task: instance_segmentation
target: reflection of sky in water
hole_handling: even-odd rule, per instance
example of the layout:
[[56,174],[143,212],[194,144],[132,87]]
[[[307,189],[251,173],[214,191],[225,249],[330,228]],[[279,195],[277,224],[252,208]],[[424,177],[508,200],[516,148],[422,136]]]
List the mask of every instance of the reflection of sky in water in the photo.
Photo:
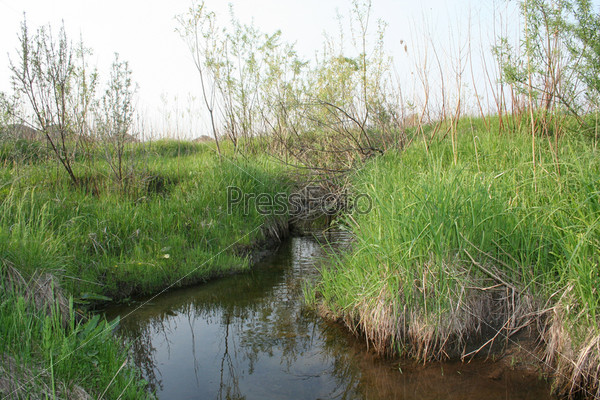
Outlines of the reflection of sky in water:
[[[480,367],[471,373],[461,365],[461,374],[457,374],[457,368],[447,365],[445,374],[441,374],[441,366],[400,374],[393,363],[378,360],[366,351],[365,347],[339,327],[322,321],[302,306],[302,286],[316,275],[315,264],[327,255],[321,246],[312,238],[294,238],[250,273],[225,278],[196,287],[178,290],[164,295],[122,320],[121,331],[132,341],[132,356],[161,399],[348,399],[499,398],[539,399],[548,391],[540,384],[524,384],[508,376],[495,382],[483,377]],[[126,315],[133,307],[112,309],[110,315]]]

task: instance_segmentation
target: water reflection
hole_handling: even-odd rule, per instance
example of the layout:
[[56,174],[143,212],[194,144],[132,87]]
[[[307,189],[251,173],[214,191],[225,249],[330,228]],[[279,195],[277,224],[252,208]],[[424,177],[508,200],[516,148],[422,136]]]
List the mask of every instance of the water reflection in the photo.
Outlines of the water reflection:
[[[485,369],[457,364],[438,364],[428,367],[403,367],[403,374],[398,369],[397,363],[377,359],[365,349],[364,345],[335,324],[325,323],[302,306],[302,285],[316,276],[315,264],[326,257],[323,247],[313,238],[294,238],[248,274],[233,276],[196,287],[179,290],[161,296],[123,319],[119,328],[121,333],[132,342],[132,355],[159,398],[170,399],[374,399],[509,398],[532,399],[548,398],[548,388],[541,382],[525,382],[508,370],[500,379],[492,380],[485,376]],[[128,315],[134,307],[116,307],[108,312],[108,317]],[[335,249],[347,245],[348,237],[338,234],[327,238],[335,243]]]

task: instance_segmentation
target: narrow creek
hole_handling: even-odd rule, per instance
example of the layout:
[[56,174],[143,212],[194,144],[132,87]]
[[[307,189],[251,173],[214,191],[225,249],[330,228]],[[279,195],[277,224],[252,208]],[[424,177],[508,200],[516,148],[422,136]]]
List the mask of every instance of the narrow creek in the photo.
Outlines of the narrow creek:
[[[421,399],[551,399],[549,386],[542,380],[530,376],[517,369],[506,368],[498,373],[498,365],[481,361],[466,363],[433,363],[426,366],[382,359],[372,354],[364,343],[336,324],[325,321],[303,306],[302,285],[317,276],[316,266],[326,258],[326,252],[317,239],[309,237],[299,237],[291,239],[247,273],[228,277],[204,284],[165,293],[142,307],[143,301],[127,306],[114,306],[106,312],[108,318],[122,316],[118,332],[131,343],[131,355],[160,399]],[[326,238],[338,249],[349,243],[344,234],[332,234]]]

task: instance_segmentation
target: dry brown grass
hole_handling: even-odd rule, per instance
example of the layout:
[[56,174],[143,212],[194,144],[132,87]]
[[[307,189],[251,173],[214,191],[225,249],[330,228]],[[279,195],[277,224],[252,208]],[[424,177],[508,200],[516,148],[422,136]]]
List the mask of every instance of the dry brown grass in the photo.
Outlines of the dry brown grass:
[[[412,298],[420,297],[425,300],[408,304],[403,302],[405,296],[396,294],[389,286],[383,287],[376,296],[365,296],[351,312],[342,311],[338,314],[320,303],[319,311],[323,316],[340,320],[358,335],[363,336],[376,353],[391,355],[400,355],[423,362],[459,358],[464,360],[482,354],[490,354],[505,348],[512,336],[535,323],[539,319],[538,305],[529,294],[518,290],[512,285],[487,278],[482,278],[456,264],[448,263],[443,270],[450,276],[459,277],[462,284],[454,294],[438,293],[437,288],[445,286],[437,283],[433,268],[425,268],[423,276],[413,289]],[[447,299],[448,303],[443,308],[437,303],[426,301],[440,298]],[[491,272],[495,269],[491,266],[485,266]]]
[[56,389],[56,393],[53,393],[52,389],[47,383],[50,379],[48,371],[44,370],[36,370],[32,365],[25,365],[19,362],[12,357],[5,354],[0,354],[0,398],[8,400],[29,399],[29,400],[40,399],[46,399],[87,400],[93,399],[84,389],[77,385],[68,386],[62,383],[58,383]]
[[569,317],[570,307],[566,305],[571,291],[568,289],[556,305],[548,311],[547,319],[542,332],[542,339],[545,343],[544,360],[554,377],[554,390],[562,397],[570,399],[600,399],[600,336],[596,331],[586,332],[581,332],[581,338],[575,338]]
[[[9,399],[27,398],[28,392],[31,392],[30,387],[34,384],[34,377],[30,370],[25,368],[17,362],[14,358],[4,354],[0,355],[0,394],[2,398]],[[50,388],[43,384],[41,379],[35,383],[38,386],[36,392],[41,394],[50,395]]]
[[5,278],[6,289],[22,294],[28,304],[30,304],[37,310],[43,311],[46,315],[50,316],[54,310],[58,311],[61,323],[63,327],[67,327],[69,322],[69,302],[62,290],[59,281],[54,274],[43,272],[36,272],[30,279],[26,280],[19,271],[7,262],[3,262]]

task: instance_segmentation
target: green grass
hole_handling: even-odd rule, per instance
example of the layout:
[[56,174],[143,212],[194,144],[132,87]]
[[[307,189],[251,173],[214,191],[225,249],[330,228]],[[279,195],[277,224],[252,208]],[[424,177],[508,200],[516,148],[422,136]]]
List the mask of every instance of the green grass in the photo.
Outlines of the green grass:
[[105,398],[121,398],[126,399],[147,398],[146,385],[137,371],[127,363],[127,353],[113,334],[113,330],[118,321],[107,322],[102,320],[97,316],[85,322],[76,322],[72,301],[70,302],[65,325],[56,306],[51,304],[52,312],[46,312],[44,308],[35,306],[32,299],[26,296],[22,290],[15,290],[9,283],[6,267],[4,264],[0,271],[2,278],[0,285],[0,352],[0,367],[2,378],[0,382],[0,394],[9,398],[69,398],[82,389],[94,398],[99,398],[103,393]]
[[[247,270],[252,249],[265,245],[274,226],[286,222],[286,218],[259,214],[252,201],[247,212],[238,205],[229,213],[227,207],[227,186],[237,186],[245,193],[275,193],[288,191],[289,183],[282,166],[260,155],[249,158],[235,157],[225,144],[225,156],[219,158],[209,144],[180,143],[169,141],[129,145],[127,158],[135,161],[136,173],[122,185],[116,182],[108,166],[97,158],[92,162],[77,161],[75,167],[81,185],[74,186],[63,171],[53,161],[41,161],[19,156],[0,169],[0,267],[17,271],[26,281],[47,273],[57,277],[62,288],[78,309],[94,306],[98,301],[127,299],[131,296],[154,293],[173,287],[202,282],[222,275]],[[62,397],[76,384],[97,397],[107,388],[104,398],[117,398],[122,391],[125,398],[145,397],[144,386],[127,363],[121,370],[126,354],[110,333],[113,326],[95,317],[85,324],[76,324],[71,311],[69,327],[60,326],[56,309],[47,315],[34,307],[18,292],[3,289],[0,298],[0,356],[5,358],[1,365],[16,364],[21,372],[13,379],[27,383],[21,397],[30,391],[44,397]],[[1,274],[0,284],[7,288],[6,274]]]
[[49,152],[47,146],[42,142],[34,142],[23,139],[2,139],[0,142],[0,165],[31,163],[49,159],[48,158]]
[[[482,343],[503,326],[506,333],[520,324],[532,321],[540,309],[555,307],[535,321],[551,326],[560,319],[563,330],[562,344],[548,343],[549,355],[569,341],[577,355],[599,333],[598,320],[600,307],[600,159],[594,147],[580,137],[562,137],[556,156],[546,138],[537,138],[536,164],[533,168],[531,137],[526,134],[505,132],[501,134],[485,131],[477,119],[472,126],[464,119],[458,136],[456,165],[450,140],[435,141],[427,151],[423,143],[416,143],[403,153],[391,152],[368,163],[353,179],[355,193],[365,193],[372,199],[373,207],[370,213],[352,216],[347,222],[356,235],[357,240],[352,252],[339,258],[333,266],[322,270],[322,281],[308,296],[327,310],[333,317],[342,319],[351,327],[364,333],[380,351],[397,353],[421,359],[433,359],[464,355]],[[553,312],[560,312],[560,318],[553,317]]]
[[112,187],[110,171],[98,166],[86,180],[87,185],[75,189],[60,171],[57,179],[51,164],[35,165],[16,171],[5,171],[0,181],[0,253],[3,259],[28,275],[40,270],[63,270],[64,285],[76,298],[86,293],[98,293],[115,299],[157,291],[172,284],[177,286],[201,281],[217,275],[248,268],[244,250],[266,239],[261,228],[268,219],[253,209],[246,216],[241,208],[235,208],[230,216],[227,212],[226,190],[229,185],[237,186],[247,193],[274,193],[287,190],[279,167],[266,159],[258,158],[248,161],[240,158],[219,160],[214,152],[176,157],[153,156],[142,165],[146,178],[134,184],[138,186],[127,195]]

